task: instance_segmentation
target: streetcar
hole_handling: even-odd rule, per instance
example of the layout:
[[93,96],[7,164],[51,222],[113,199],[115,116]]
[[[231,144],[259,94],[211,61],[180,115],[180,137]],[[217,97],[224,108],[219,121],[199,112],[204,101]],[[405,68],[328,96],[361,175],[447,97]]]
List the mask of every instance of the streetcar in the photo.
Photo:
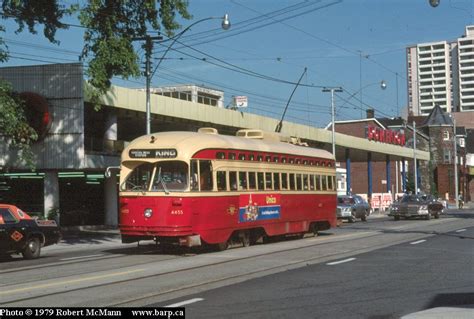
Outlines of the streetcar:
[[247,246],[279,236],[302,236],[306,233],[329,229],[336,226],[336,210],[337,200],[335,180],[336,173],[334,156],[327,151],[310,147],[298,139],[280,134],[251,129],[239,130],[235,136],[223,135],[213,128],[202,128],[195,132],[163,132],[142,136],[132,141],[123,151],[121,160],[119,190],[120,199],[119,226],[123,244],[145,240],[153,240],[164,245],[196,246],[211,245],[221,250],[236,242]]

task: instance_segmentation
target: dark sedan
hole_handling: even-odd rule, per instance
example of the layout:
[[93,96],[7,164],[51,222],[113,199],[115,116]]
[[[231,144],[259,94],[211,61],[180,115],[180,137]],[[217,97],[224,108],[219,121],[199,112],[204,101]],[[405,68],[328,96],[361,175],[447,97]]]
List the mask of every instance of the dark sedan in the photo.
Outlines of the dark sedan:
[[344,196],[338,196],[337,213],[337,219],[345,219],[351,222],[355,222],[356,219],[359,218],[364,222],[370,214],[370,207],[368,203],[360,196],[356,195],[346,195]]
[[388,216],[393,216],[395,220],[399,220],[400,217],[407,218],[417,218],[415,217],[423,218],[428,220],[432,218],[439,218],[439,217],[443,210],[443,204],[430,195],[422,195],[406,194],[398,201],[393,203],[390,208]]

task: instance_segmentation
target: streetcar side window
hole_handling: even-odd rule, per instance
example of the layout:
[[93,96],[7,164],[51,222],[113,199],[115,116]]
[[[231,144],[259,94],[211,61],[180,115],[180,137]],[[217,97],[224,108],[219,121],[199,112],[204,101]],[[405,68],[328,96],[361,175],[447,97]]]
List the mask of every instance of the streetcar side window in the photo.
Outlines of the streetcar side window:
[[272,190],[273,186],[272,188],[272,174],[268,172],[266,173],[265,174],[265,189],[268,190]]
[[327,179],[325,175],[323,175],[321,179],[322,179],[322,190],[325,191],[327,190]]
[[264,176],[263,172],[258,172],[257,175],[258,186],[258,190],[264,190]]
[[303,177],[303,188],[304,190],[308,190],[309,188],[309,181],[308,174],[304,174]]
[[255,190],[257,189],[256,180],[256,173],[254,172],[248,172],[248,177],[249,189],[251,190]]
[[213,190],[212,166],[211,161],[210,160],[200,160],[199,163],[200,188],[201,191],[206,191]]
[[316,175],[316,190],[320,191],[321,189],[321,175]]
[[288,174],[286,173],[281,173],[281,189],[284,190],[288,190],[288,180],[287,178]]
[[327,179],[328,186],[328,190],[333,190],[333,183],[332,183],[333,181],[332,176],[328,176]]
[[191,186],[191,191],[198,191],[199,189],[199,184],[198,171],[199,173],[198,166],[198,161],[196,160],[191,160],[191,168],[190,172]]
[[300,174],[296,174],[296,182],[297,190],[302,190],[302,175]]
[[226,191],[227,189],[227,175],[225,171],[217,171],[217,187],[218,191]]
[[274,189],[276,190],[280,190],[281,187],[280,182],[280,177],[279,173],[273,173]]
[[247,173],[245,172],[239,172],[239,190],[247,190]]
[[315,190],[315,182],[314,180],[315,176],[311,174],[309,179],[310,185],[310,190]]
[[290,190],[295,190],[295,174],[291,173],[289,174],[290,186]]
[[230,171],[229,174],[229,178],[230,190],[232,191],[236,191],[238,189],[237,186],[237,172],[235,171]]

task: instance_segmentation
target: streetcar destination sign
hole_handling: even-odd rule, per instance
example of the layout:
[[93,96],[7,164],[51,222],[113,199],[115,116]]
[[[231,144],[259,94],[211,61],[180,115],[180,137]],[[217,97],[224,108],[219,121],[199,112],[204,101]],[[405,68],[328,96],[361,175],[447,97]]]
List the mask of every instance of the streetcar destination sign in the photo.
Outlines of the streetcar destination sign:
[[177,156],[177,150],[175,149],[131,149],[129,152],[129,157],[132,158],[176,158]]

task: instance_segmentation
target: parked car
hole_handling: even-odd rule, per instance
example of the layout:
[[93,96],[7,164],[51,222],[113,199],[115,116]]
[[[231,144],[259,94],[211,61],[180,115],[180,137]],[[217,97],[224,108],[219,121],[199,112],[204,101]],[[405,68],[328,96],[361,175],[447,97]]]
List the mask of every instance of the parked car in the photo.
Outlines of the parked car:
[[4,204],[0,204],[0,255],[8,255],[16,253],[21,253],[25,259],[34,259],[39,257],[42,247],[57,243],[61,238],[60,230],[55,221],[51,220],[44,220],[34,219],[15,206]]
[[359,218],[364,222],[370,214],[370,207],[368,203],[361,196],[357,195],[345,195],[343,196],[338,196],[337,211],[337,219],[344,219],[350,222],[355,222],[356,219]]
[[442,203],[432,196],[430,195],[424,195],[406,194],[398,201],[393,203],[390,207],[388,216],[393,216],[395,220],[399,220],[400,217],[407,218],[423,218],[428,220],[433,217],[438,218],[443,211],[444,207]]

